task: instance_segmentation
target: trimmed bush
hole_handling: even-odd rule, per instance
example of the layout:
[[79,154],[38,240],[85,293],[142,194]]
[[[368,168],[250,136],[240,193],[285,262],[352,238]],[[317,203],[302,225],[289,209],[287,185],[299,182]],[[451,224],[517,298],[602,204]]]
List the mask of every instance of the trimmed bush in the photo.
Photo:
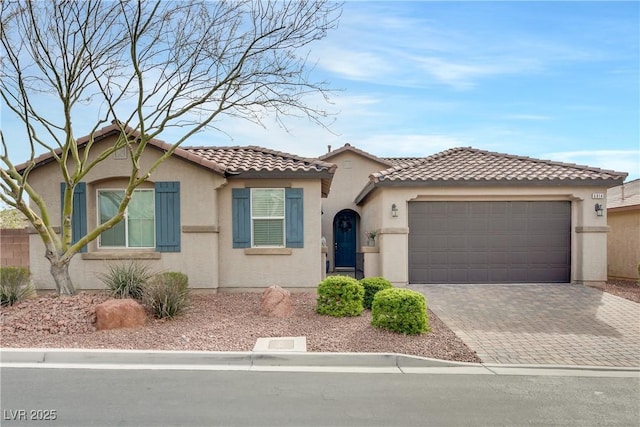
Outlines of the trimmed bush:
[[372,325],[377,328],[381,328],[410,335],[418,334],[429,331],[427,310],[425,297],[421,293],[406,289],[391,288],[380,291],[374,296],[372,307]]
[[143,296],[143,302],[151,311],[156,318],[171,318],[177,316],[189,305],[188,294],[188,276],[182,273],[174,272],[167,272],[153,276],[144,287]]
[[24,267],[2,267],[0,270],[0,305],[5,306],[11,306],[19,302],[36,296],[36,292],[34,287],[30,280],[30,272],[28,268]]
[[361,279],[360,282],[364,289],[364,295],[363,304],[365,309],[371,310],[374,296],[378,292],[382,290],[391,288],[393,287],[390,281],[382,277],[370,277]]
[[144,284],[154,275],[148,266],[136,261],[129,261],[122,263],[112,263],[108,264],[108,272],[98,274],[99,278],[106,287],[109,294],[116,298],[131,298],[139,300],[142,298]]
[[316,313],[337,317],[356,316],[361,314],[364,309],[363,306],[364,288],[356,279],[346,276],[330,276],[323,280],[318,286],[317,291],[318,295]]

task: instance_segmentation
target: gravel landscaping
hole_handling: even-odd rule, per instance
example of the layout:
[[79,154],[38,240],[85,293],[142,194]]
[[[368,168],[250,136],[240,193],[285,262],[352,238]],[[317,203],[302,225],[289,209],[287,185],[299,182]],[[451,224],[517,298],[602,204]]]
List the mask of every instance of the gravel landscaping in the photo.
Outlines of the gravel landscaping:
[[105,348],[122,349],[195,350],[222,351],[251,351],[258,337],[307,336],[307,350],[313,352],[391,352],[458,361],[479,362],[478,357],[432,313],[429,313],[431,332],[417,336],[407,336],[374,328],[370,325],[371,315],[367,310],[359,317],[337,318],[316,314],[316,293],[292,293],[294,313],[290,318],[275,319],[258,315],[261,293],[191,294],[191,306],[183,315],[167,321],[150,319],[146,327],[105,331],[95,331],[94,324],[94,306],[108,299],[107,295],[82,292],[73,297],[41,296],[0,310],[1,347]]
[[[0,310],[0,343],[2,347],[101,348],[122,349],[193,350],[224,351],[250,351],[258,337],[307,336],[308,352],[393,352],[456,361],[479,362],[478,357],[429,310],[431,332],[416,336],[408,336],[373,328],[370,324],[372,314],[368,311],[357,317],[336,318],[316,314],[316,293],[292,293],[294,312],[291,317],[280,319],[264,317],[259,314],[260,293],[191,294],[191,307],[184,314],[171,320],[156,320],[150,317],[147,325],[141,328],[104,331],[96,331],[94,326],[96,305],[108,299],[106,294],[81,292],[73,297],[59,297],[47,294]],[[610,281],[604,291],[640,303],[640,286],[631,281]]]
[[604,291],[617,296],[639,303],[640,303],[640,284],[633,281],[627,280],[611,280],[606,283]]

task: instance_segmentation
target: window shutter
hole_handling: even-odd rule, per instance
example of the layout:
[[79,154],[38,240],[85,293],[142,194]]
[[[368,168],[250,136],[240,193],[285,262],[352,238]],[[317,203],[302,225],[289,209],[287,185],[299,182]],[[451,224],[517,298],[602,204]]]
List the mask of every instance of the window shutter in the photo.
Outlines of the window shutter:
[[286,247],[291,248],[300,248],[304,247],[303,192],[303,188],[288,188],[285,190],[286,224]]
[[156,250],[159,252],[180,252],[181,236],[180,209],[180,182],[155,182],[155,214],[156,236]]
[[247,248],[251,246],[251,223],[250,200],[250,189],[246,188],[234,188],[232,191],[232,210],[233,232],[233,248]]
[[[80,182],[75,187],[73,201],[73,210],[71,223],[72,233],[72,244],[74,244],[87,234],[87,224],[86,201],[86,183]],[[61,181],[61,214],[64,203],[64,194],[66,187],[66,183]],[[87,248],[85,244],[80,250],[80,252],[87,252]]]

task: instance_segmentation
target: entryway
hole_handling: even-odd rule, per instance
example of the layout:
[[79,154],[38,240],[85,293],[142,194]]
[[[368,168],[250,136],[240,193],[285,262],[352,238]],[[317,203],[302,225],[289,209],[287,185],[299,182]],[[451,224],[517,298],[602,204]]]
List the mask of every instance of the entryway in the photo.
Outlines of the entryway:
[[358,219],[358,214],[354,211],[350,209],[346,209],[337,213],[334,218],[333,225],[334,249],[334,265],[335,269],[354,269],[356,265],[356,255]]

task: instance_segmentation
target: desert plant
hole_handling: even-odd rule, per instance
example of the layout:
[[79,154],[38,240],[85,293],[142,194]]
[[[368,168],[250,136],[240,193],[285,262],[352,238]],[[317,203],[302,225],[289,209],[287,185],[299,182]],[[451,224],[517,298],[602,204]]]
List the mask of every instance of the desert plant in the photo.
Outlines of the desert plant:
[[372,325],[377,328],[383,328],[389,330],[406,334],[418,334],[429,331],[427,310],[425,297],[421,293],[407,289],[401,289],[394,288],[383,290],[377,293],[374,298],[372,306]]
[[356,279],[346,276],[330,276],[325,279],[318,285],[317,292],[318,295],[316,311],[320,314],[330,315],[336,317],[353,316],[357,316],[361,314],[363,310],[363,305],[364,289]]
[[371,310],[374,296],[378,292],[385,289],[392,288],[392,284],[386,279],[382,277],[370,277],[361,279],[360,282],[364,289],[364,297],[363,302],[364,308]]
[[171,318],[178,315],[189,305],[188,292],[188,279],[187,275],[177,272],[166,272],[153,276],[144,287],[143,298],[143,302],[151,311],[156,318]]
[[30,281],[30,273],[28,268],[24,267],[2,267],[0,270],[0,305],[5,306],[9,305],[10,306],[26,299],[35,297],[36,293],[33,285]]
[[128,262],[118,263],[112,263],[108,264],[108,272],[98,274],[99,279],[104,283],[110,295],[117,298],[126,298],[141,299],[144,285],[153,275],[148,265],[133,260]]

